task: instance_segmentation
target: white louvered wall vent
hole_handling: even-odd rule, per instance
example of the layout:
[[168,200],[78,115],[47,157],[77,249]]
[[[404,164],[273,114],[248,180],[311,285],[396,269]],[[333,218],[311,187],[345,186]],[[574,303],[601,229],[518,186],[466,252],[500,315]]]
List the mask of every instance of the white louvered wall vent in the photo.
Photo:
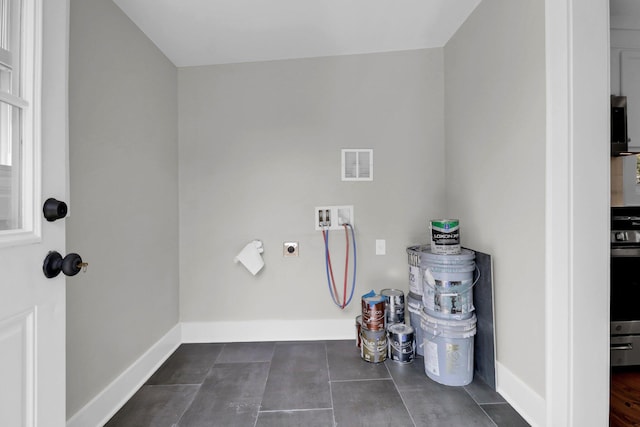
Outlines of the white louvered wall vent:
[[342,181],[373,181],[373,149],[342,149]]

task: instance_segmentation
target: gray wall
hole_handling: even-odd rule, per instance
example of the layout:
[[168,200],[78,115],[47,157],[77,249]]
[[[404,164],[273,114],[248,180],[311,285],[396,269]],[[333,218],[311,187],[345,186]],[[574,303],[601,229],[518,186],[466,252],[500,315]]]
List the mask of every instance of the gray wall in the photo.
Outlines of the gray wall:
[[126,369],[178,322],[177,95],[177,70],[110,0],[72,0],[70,21],[70,111],[71,217],[67,219],[67,247],[69,252],[78,252],[90,264],[87,271],[67,280],[67,413],[69,418]]
[[463,244],[493,255],[494,263],[495,311],[497,330],[497,361],[543,398],[545,394],[545,163],[545,96],[544,1],[513,2],[508,0],[484,0],[445,47],[446,161],[447,204],[449,211],[460,217]]
[[[186,68],[179,69],[180,189],[180,320],[194,322],[324,319],[352,319],[360,310],[359,295],[370,289],[393,287],[408,290],[406,246],[427,241],[427,219],[445,215],[444,168],[443,49],[433,49],[391,53]],[[327,290],[321,233],[313,230],[314,206],[353,204],[358,248],[358,279],[355,301],[344,313],[334,307]],[[374,152],[374,182],[340,182],[340,148],[372,148]],[[263,240],[265,267],[255,278],[232,259],[251,239]],[[342,281],[344,232],[333,232],[331,239],[337,277]],[[282,258],[283,241],[300,241],[300,257]],[[387,239],[387,255],[375,256],[375,239]]]

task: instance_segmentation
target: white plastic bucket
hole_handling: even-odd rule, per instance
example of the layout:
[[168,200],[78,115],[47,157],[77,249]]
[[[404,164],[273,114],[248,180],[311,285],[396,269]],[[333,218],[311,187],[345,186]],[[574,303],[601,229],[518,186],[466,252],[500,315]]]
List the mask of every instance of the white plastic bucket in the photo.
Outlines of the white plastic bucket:
[[420,265],[423,269],[425,265],[438,266],[447,266],[466,265],[473,264],[475,259],[475,252],[471,250],[462,248],[460,254],[453,254],[445,255],[434,253],[432,252],[429,246],[423,253],[420,258]]
[[423,305],[421,296],[410,292],[407,296],[407,308],[409,312],[410,325],[414,327],[416,336],[415,335],[416,345],[416,354],[422,356],[424,355],[423,346],[423,331],[421,326],[423,314]]
[[407,248],[409,271],[409,291],[418,295],[422,295],[423,290],[422,287],[422,281],[423,279],[421,265],[423,254],[430,250],[430,245],[415,245]]
[[473,276],[475,269],[475,264],[472,260],[472,264],[445,266],[429,266],[424,270],[422,299],[425,311],[430,315],[443,318],[460,320],[470,318],[474,310],[473,299],[473,287],[478,280],[474,281]]
[[474,368],[474,337],[476,333],[476,318],[474,314],[470,319],[460,320],[448,320],[436,318],[425,314],[422,324],[424,332],[424,366],[426,375],[433,380],[443,385],[456,386],[463,386],[472,382]]

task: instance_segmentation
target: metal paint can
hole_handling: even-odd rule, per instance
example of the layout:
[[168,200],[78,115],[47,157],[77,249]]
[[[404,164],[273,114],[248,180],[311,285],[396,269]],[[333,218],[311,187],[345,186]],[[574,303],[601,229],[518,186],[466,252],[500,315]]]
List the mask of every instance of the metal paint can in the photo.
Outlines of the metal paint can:
[[384,362],[387,357],[387,334],[385,330],[380,330],[374,331],[363,328],[361,330],[361,338],[362,342],[361,349],[361,358],[366,361],[372,363],[377,363]]
[[355,319],[356,335],[356,344],[357,348],[361,348],[361,337],[362,319],[362,315],[358,315]]
[[415,342],[415,331],[413,327],[402,323],[397,323],[388,327],[388,353],[391,360],[403,363],[410,363],[414,361],[416,345]]
[[380,293],[385,299],[385,304],[386,322],[387,326],[397,323],[405,323],[405,300],[403,291],[396,289],[383,289]]
[[461,250],[460,241],[460,229],[459,220],[455,219],[438,219],[430,221],[431,248],[431,252],[435,254],[459,254]]
[[362,296],[362,329],[366,329],[370,331],[379,331],[385,329],[385,298],[384,296],[376,294],[373,290]]

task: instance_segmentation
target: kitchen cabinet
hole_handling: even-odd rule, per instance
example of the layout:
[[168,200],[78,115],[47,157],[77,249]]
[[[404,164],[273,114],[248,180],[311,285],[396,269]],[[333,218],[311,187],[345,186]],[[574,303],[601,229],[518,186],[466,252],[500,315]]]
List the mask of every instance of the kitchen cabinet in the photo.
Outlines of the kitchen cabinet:
[[627,124],[628,122],[629,151],[640,151],[640,50],[622,50],[620,54],[620,94],[627,97]]

